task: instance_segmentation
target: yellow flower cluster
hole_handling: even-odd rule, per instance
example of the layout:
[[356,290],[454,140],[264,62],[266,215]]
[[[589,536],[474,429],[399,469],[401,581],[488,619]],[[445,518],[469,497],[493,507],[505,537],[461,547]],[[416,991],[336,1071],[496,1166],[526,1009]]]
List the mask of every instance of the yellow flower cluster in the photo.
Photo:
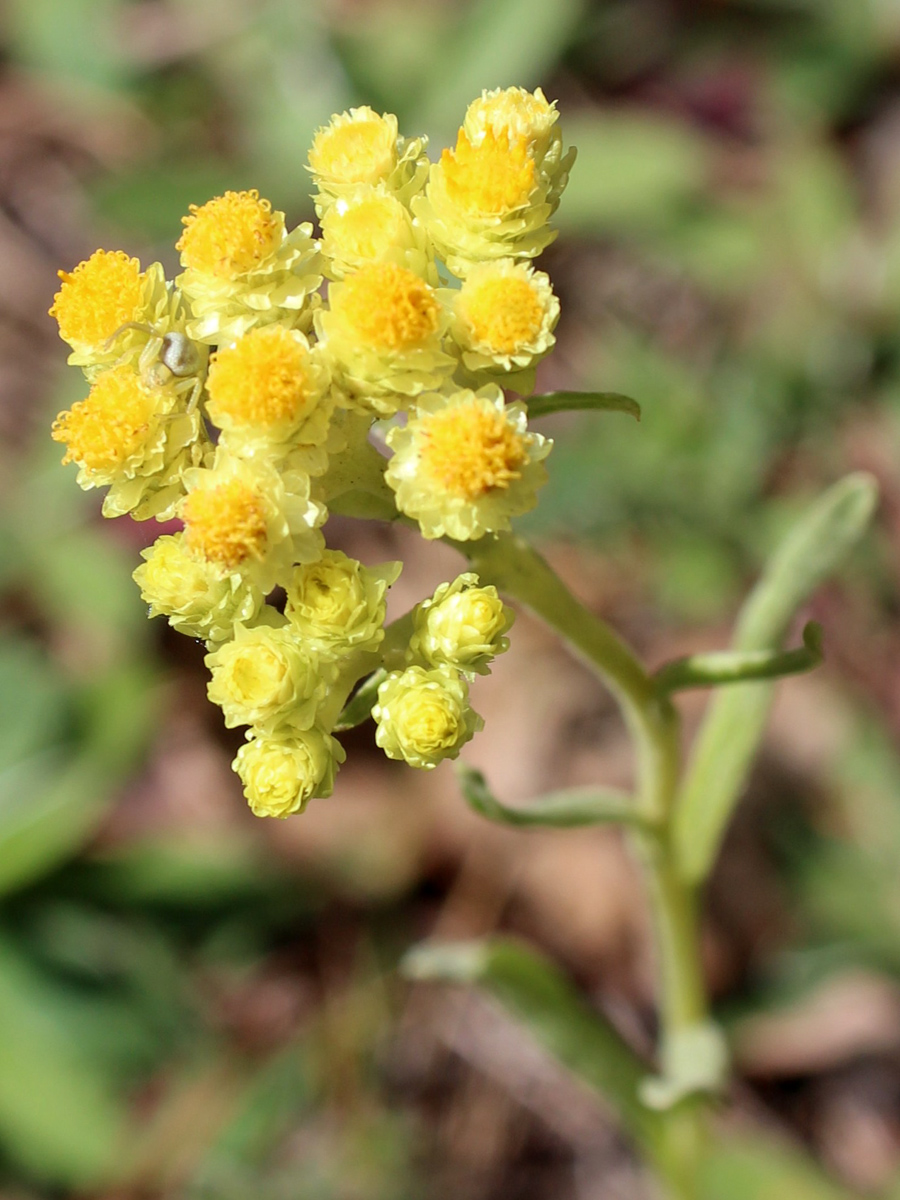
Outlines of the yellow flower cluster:
[[[555,107],[541,93],[513,87],[486,92],[468,107],[455,146],[429,163],[426,138],[402,136],[396,117],[363,106],[338,115],[315,134],[309,157],[319,232],[309,222],[294,227],[255,190],[231,191],[189,208],[177,246],[183,270],[173,279],[119,250],[101,250],[65,273],[50,312],[85,379],[86,396],[58,415],[52,430],[83,488],[105,487],[103,515],[181,522],[157,538],[134,574],[151,616],[162,615],[179,631],[206,642],[210,699],[222,708],[226,725],[249,728],[234,764],[253,812],[279,818],[303,810],[311,797],[330,795],[344,752],[332,733],[358,683],[377,672],[376,739],[387,755],[426,769],[455,754],[483,723],[469,705],[469,685],[507,645],[512,612],[471,573],[446,584],[385,630],[387,593],[402,564],[365,565],[325,545],[322,529],[330,510],[383,517],[386,507],[417,522],[424,537],[466,541],[496,534],[535,505],[552,443],[528,428],[526,402],[506,403],[503,389],[530,394],[537,364],[552,348],[560,307],[548,277],[531,263],[556,236],[550,224],[575,154],[563,148]],[[377,421],[387,421],[387,460],[370,436]]]

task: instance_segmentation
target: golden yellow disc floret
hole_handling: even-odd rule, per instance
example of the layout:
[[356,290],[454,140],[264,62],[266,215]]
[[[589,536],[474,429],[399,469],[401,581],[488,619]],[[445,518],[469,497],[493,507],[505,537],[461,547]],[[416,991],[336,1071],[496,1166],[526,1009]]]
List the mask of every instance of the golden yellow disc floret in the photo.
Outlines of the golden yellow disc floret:
[[121,251],[98,250],[71,272],[58,271],[62,284],[48,313],[58,321],[61,336],[67,341],[97,346],[105,342],[125,323],[135,319],[140,313],[143,302],[143,276],[138,260]]
[[440,309],[432,288],[411,271],[390,263],[366,266],[346,279],[332,307],[337,308],[360,341],[373,349],[385,351],[400,351],[410,349],[426,341],[438,329]]
[[527,279],[511,275],[500,275],[481,279],[470,286],[464,285],[460,298],[462,315],[470,327],[475,341],[482,343],[494,353],[512,354],[533,340],[543,325],[544,309],[536,289]]
[[181,253],[183,263],[186,268],[225,279],[232,279],[253,270],[275,250],[281,225],[268,200],[260,198],[258,192],[254,189],[240,192],[228,191],[200,206],[191,204],[189,215],[181,219],[185,227],[176,247]]
[[117,469],[144,446],[156,407],[156,398],[151,390],[145,387],[131,367],[121,366],[102,373],[97,378],[86,399],[73,405],[72,409],[59,414],[52,427],[52,439],[67,445],[64,463],[74,462],[90,471],[109,472]]
[[260,495],[249,485],[237,478],[212,487],[198,488],[189,494],[181,508],[185,526],[185,540],[189,549],[217,566],[230,570],[236,569],[249,558],[261,559],[265,553],[267,538],[266,511]]
[[477,146],[471,143],[464,129],[460,129],[455,150],[444,149],[440,160],[447,194],[451,202],[468,214],[490,216],[505,214],[527,203],[535,183],[535,164],[525,136],[511,137],[507,131],[496,132],[489,128]]
[[336,121],[320,130],[315,137],[309,155],[309,164],[315,174],[339,185],[349,185],[361,183],[373,183],[388,176],[396,163],[396,133],[383,117],[371,111],[371,115],[343,122]]
[[473,402],[434,413],[420,419],[420,454],[422,469],[432,483],[449,495],[470,501],[480,498],[492,489],[509,487],[510,483],[521,476],[520,469],[527,460],[527,449],[522,437],[506,419],[504,413]]
[[308,371],[308,351],[300,340],[282,326],[268,326],[252,330],[232,346],[218,350],[212,359],[207,380],[209,414],[217,424],[262,425],[299,421],[314,402]]

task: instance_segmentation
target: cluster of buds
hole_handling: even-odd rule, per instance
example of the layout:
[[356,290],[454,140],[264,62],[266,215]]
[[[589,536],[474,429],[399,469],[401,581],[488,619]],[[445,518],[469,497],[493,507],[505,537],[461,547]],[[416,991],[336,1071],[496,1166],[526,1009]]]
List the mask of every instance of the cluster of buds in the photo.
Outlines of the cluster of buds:
[[424,769],[455,755],[482,723],[469,704],[469,684],[506,645],[512,614],[473,574],[461,575],[385,630],[386,595],[402,564],[365,565],[325,546],[322,528],[330,512],[404,516],[427,538],[475,539],[501,531],[535,504],[551,442],[528,428],[525,402],[506,403],[503,387],[525,396],[533,389],[535,365],[552,349],[559,307],[548,277],[531,263],[555,237],[549,225],[575,152],[564,152],[555,107],[540,93],[511,88],[486,92],[468,108],[455,148],[429,164],[425,139],[400,136],[396,118],[361,107],[336,116],[316,133],[309,157],[321,236],[306,222],[289,232],[283,216],[255,191],[228,192],[190,210],[177,246],[183,270],[170,282],[158,262],[146,268],[122,251],[99,250],[62,278],[51,312],[89,386],[88,396],[57,417],[52,431],[83,488],[107,487],[102,514],[179,523],[146,550],[134,576],[151,611],[208,646],[209,698],[223,709],[226,725],[249,727],[234,765],[255,814],[284,817],[331,791],[344,751],[332,734],[360,680],[381,680],[372,712],[384,753]]

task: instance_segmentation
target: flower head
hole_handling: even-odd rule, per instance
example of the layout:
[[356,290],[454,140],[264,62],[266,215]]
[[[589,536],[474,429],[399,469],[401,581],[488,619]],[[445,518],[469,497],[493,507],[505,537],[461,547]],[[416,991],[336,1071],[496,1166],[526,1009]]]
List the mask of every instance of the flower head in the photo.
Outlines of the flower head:
[[540,92],[528,93],[521,88],[484,93],[470,108],[454,149],[444,149],[440,160],[431,167],[425,193],[413,200],[413,207],[451,271],[463,278],[476,263],[499,258],[532,259],[542,252],[557,234],[547,225],[565,185],[575,152],[562,153],[562,141],[555,127],[556,113]]
[[145,384],[130,365],[122,365],[98,373],[87,397],[58,415],[51,430],[52,439],[67,445],[63,463],[75,462],[79,468],[77,481],[85,490],[108,485],[111,489],[104,502],[104,515],[115,516],[130,513],[138,519],[170,517],[183,493],[181,475],[201,451],[199,414],[187,412],[176,390],[170,387]]
[[280,725],[288,725],[297,729],[309,729],[315,722],[325,693],[327,681],[316,656],[305,647],[295,631],[288,626],[276,627],[262,624],[251,627],[236,625],[233,638],[206,656],[205,662],[213,674],[208,687],[209,699],[223,709],[226,726],[252,725],[256,728],[269,731]]
[[[231,345],[220,348],[212,358],[207,381],[207,410],[211,418],[222,431],[224,444],[237,453],[264,452],[284,456],[299,446],[322,447],[327,438],[332,407],[327,398],[329,373],[320,353],[312,349],[303,334],[277,325],[255,328]],[[322,450],[320,468],[324,469],[328,458]]]
[[414,665],[401,672],[392,672],[378,688],[378,700],[371,713],[377,722],[376,741],[389,758],[402,759],[415,768],[430,769],[446,758],[455,758],[464,744],[483,726],[482,718],[469,706],[467,682],[459,673],[447,667],[425,670]]
[[178,632],[215,644],[232,639],[236,623],[252,623],[264,601],[260,590],[237,575],[222,577],[206,560],[188,552],[182,533],[160,536],[153,545],[141,552],[144,562],[132,573],[151,616],[164,615]]
[[193,316],[188,325],[189,336],[202,343],[217,344],[236,339],[254,327],[279,322],[289,328],[308,327],[312,311],[312,298],[322,280],[318,245],[312,238],[312,226],[306,223],[287,233],[283,213],[273,210],[269,201],[252,190],[240,192],[229,191],[199,206],[191,205],[178,246],[184,271],[176,281],[189,300]]
[[399,135],[397,118],[392,114],[379,114],[365,105],[334,116],[329,123],[316,132],[309,155],[309,166],[319,190],[315,199],[318,212],[321,217],[333,201],[340,198],[359,185],[382,185],[404,203],[423,185],[428,166],[425,150],[426,138],[406,139]]
[[336,550],[327,550],[317,562],[296,568],[286,588],[287,595],[285,615],[302,640],[322,656],[331,657],[360,650],[369,651],[376,649],[383,639],[387,589],[399,575],[402,564],[393,562],[370,568]]
[[408,403],[411,397],[438,385],[453,372],[455,362],[442,349],[441,338],[448,319],[433,288],[411,271],[388,261],[364,267],[328,289],[329,309],[317,313],[317,327],[327,353],[332,358],[339,384],[354,404],[377,415],[389,416]]
[[530,390],[534,379],[533,366],[550,351],[555,343],[553,333],[559,314],[559,305],[547,275],[526,264],[508,258],[475,266],[452,297],[453,315],[450,332],[459,349],[464,368],[474,380],[482,382],[492,379],[521,391]]
[[303,811],[311,798],[331,796],[338,765],[346,759],[345,751],[335,739],[320,729],[311,728],[303,731],[281,729],[274,734],[260,734],[254,731],[245,745],[240,748],[232,765],[243,783],[245,796],[253,813],[261,817],[283,818]]
[[509,639],[504,636],[513,623],[514,614],[500,599],[495,586],[480,587],[478,575],[466,572],[453,581],[440,585],[432,597],[418,605],[414,613],[414,632],[410,644],[410,654],[420,656],[431,666],[450,666],[465,672],[488,674],[491,659],[509,648]]
[[212,466],[185,472],[185,484],[188,493],[179,510],[185,525],[185,543],[189,551],[205,561],[222,579],[234,573],[267,593],[287,576],[294,561],[313,561],[321,553],[323,541],[319,528],[326,516],[324,508],[310,498],[310,479],[302,472],[278,471],[269,459],[240,459],[219,446]]
[[501,390],[492,384],[475,392],[464,390],[448,395],[425,395],[405,427],[391,429],[386,440],[394,452],[384,475],[387,482],[394,489],[399,510],[416,519],[425,538],[447,537],[468,540],[510,528],[510,518],[534,508],[538,488],[547,480],[543,461],[553,444],[540,435],[529,431],[524,407],[518,403],[505,407]]
[[412,217],[409,211],[383,183],[373,186],[364,184],[351,189],[326,210],[322,218],[322,250],[326,263],[326,272],[330,278],[338,280],[368,265],[387,261],[406,267],[433,284],[438,281],[430,246],[422,228]]
[[[151,334],[149,327],[158,325],[164,317],[170,301],[162,266],[156,262],[143,272],[139,260],[121,251],[108,251],[99,249],[69,272],[59,271],[61,286],[48,313],[58,321],[60,336],[73,348],[69,360],[71,364],[89,368],[113,364],[134,348],[145,344]],[[129,327],[134,324],[149,326],[146,331]]]

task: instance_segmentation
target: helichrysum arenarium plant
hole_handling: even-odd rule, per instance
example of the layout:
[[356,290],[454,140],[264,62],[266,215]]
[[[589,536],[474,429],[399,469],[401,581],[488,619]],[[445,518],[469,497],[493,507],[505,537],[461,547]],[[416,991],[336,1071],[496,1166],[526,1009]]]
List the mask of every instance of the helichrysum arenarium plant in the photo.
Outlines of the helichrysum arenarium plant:
[[[471,703],[470,686],[508,646],[513,616],[500,593],[524,603],[559,631],[609,686],[619,702],[636,746],[635,795],[600,790],[560,792],[515,809],[496,800],[477,772],[459,771],[469,804],[491,819],[522,825],[623,824],[646,871],[658,938],[661,1035],[655,1077],[599,1016],[583,1009],[545,962],[507,943],[421,948],[408,961],[412,975],[474,980],[495,991],[574,1069],[602,1088],[674,1196],[696,1196],[704,1158],[704,1099],[722,1085],[726,1057],[723,1039],[708,1014],[698,957],[696,890],[708,872],[764,724],[772,678],[814,666],[819,658],[819,630],[807,625],[803,647],[785,652],[781,646],[797,608],[863,530],[875,498],[869,479],[851,476],[826,493],[780,549],[740,617],[733,651],[670,662],[651,674],[617,635],[570,594],[543,559],[511,531],[511,520],[536,506],[553,444],[531,422],[563,408],[640,413],[635,401],[609,393],[533,395],[536,364],[553,349],[560,307],[549,278],[534,262],[556,236],[551,222],[575,156],[564,144],[556,109],[542,94],[513,87],[486,92],[468,107],[455,146],[429,163],[425,137],[404,137],[394,116],[363,107],[336,116],[314,136],[308,157],[321,236],[307,223],[292,229],[257,191],[231,192],[190,208],[177,246],[183,270],[173,280],[119,251],[99,250],[62,277],[51,311],[85,379],[86,397],[58,416],[52,429],[83,488],[106,487],[103,515],[182,522],[146,550],[134,576],[151,613],[208,646],[209,698],[221,707],[226,725],[248,730],[233,765],[257,816],[287,818],[332,792],[345,753],[334,734],[373,717],[376,741],[387,756],[427,770],[458,754],[484,723]],[[364,518],[403,519],[429,539],[444,538],[469,559],[469,568],[386,627],[386,597],[403,564],[365,565],[326,545],[323,528],[330,512]],[[686,770],[672,695],[682,688],[733,684],[713,703]]]

